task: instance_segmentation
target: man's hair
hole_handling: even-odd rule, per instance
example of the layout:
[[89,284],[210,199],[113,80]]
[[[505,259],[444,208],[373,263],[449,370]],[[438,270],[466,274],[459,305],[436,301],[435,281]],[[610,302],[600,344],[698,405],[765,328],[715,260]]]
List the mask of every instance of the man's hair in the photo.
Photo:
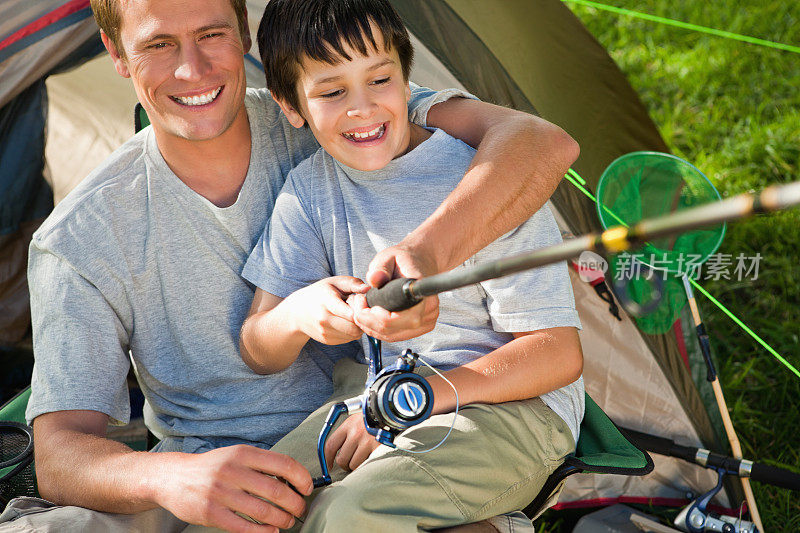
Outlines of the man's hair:
[[383,38],[383,50],[397,50],[404,79],[408,80],[413,60],[413,50],[408,33],[400,17],[387,0],[269,0],[259,26],[257,37],[260,55],[265,72],[267,87],[274,96],[289,103],[296,111],[300,112],[297,85],[304,57],[333,65],[352,59],[345,51],[345,45],[363,55],[367,55],[369,46],[374,50],[381,49],[372,33],[371,22]]
[[[117,50],[117,52],[121,57],[125,57],[125,52],[120,41],[121,21],[122,0],[90,0],[91,7],[96,21],[101,30],[107,35]],[[229,0],[235,12],[237,19],[240,36],[244,42],[244,35],[249,34],[249,29],[246,8],[246,0]]]

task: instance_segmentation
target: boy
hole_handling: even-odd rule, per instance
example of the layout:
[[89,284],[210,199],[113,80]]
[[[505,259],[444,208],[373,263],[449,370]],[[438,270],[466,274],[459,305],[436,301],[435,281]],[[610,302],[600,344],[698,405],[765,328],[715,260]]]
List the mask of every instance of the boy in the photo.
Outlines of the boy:
[[[259,288],[242,331],[241,353],[245,362],[258,373],[276,373],[290,366],[309,338],[332,345],[361,339],[366,352],[365,332],[388,340],[404,340],[381,334],[381,323],[391,314],[379,308],[366,310],[363,278],[373,255],[398,242],[433,211],[465,173],[475,151],[439,130],[432,132],[410,123],[407,116],[408,80],[413,51],[403,24],[386,0],[271,0],[257,34],[269,90],[294,127],[309,127],[323,148],[290,172],[271,219],[242,274]],[[583,409],[582,356],[576,328],[580,327],[564,263],[441,294],[439,322],[433,331],[409,341],[384,344],[384,361],[387,365],[407,346],[444,372],[457,389],[461,406],[451,435],[442,447],[421,456],[381,447],[365,432],[360,416],[353,415],[330,437],[326,451],[339,465],[355,471],[318,496],[305,523],[310,530],[408,531],[472,522],[520,508],[529,503],[566,454],[574,449]],[[548,207],[468,260],[466,266],[559,242],[560,235]],[[455,397],[441,377],[428,378],[434,392],[434,417],[400,435],[398,448],[424,450],[437,443],[453,419]],[[362,387],[364,370],[357,373]]]

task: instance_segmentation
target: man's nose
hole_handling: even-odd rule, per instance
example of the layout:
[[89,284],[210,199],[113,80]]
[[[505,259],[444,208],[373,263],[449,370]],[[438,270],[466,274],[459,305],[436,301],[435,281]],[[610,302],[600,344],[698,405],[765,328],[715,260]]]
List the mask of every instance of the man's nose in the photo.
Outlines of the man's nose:
[[174,73],[175,78],[187,81],[200,81],[211,69],[211,65],[208,58],[196,44],[181,46],[180,52],[179,61]]

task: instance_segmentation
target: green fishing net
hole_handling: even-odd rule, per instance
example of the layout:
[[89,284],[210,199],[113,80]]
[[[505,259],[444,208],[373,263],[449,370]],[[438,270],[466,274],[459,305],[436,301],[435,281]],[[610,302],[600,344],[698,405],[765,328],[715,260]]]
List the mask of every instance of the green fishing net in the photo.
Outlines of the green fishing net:
[[[604,228],[620,225],[631,226],[641,220],[659,217],[720,200],[719,194],[710,182],[696,167],[673,155],[655,152],[633,152],[622,156],[611,163],[600,178],[596,194],[598,215]],[[686,301],[681,276],[694,277],[703,263],[718,250],[724,236],[725,223],[716,226],[693,230],[648,242],[643,248],[609,258],[609,275],[618,287],[622,281],[629,299],[648,309],[647,313],[636,318],[638,326],[647,333],[664,333],[672,327]],[[656,282],[660,285],[661,299],[655,307],[646,305],[652,299]]]

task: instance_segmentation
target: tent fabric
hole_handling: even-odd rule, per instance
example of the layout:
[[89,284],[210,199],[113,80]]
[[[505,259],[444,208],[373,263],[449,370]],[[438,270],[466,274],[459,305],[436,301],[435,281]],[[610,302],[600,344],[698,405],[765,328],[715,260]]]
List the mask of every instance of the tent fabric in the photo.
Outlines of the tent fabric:
[[55,1],[51,0],[35,2],[15,0],[0,3],[0,118],[0,246],[0,345],[14,345],[26,339],[30,323],[26,274],[27,246],[33,232],[53,208],[53,194],[44,179],[45,168],[44,153],[48,103],[45,79],[48,74],[64,70],[100,52],[102,47],[96,32],[88,0]]
[[[581,155],[574,167],[593,190],[604,168],[621,154],[637,150],[666,151],[666,146],[636,95],[610,57],[560,0],[500,0],[489,3],[478,0],[392,0],[410,29],[417,54],[411,80],[435,88],[458,86],[488,101],[539,114],[562,127],[581,143]],[[610,315],[607,303],[598,297],[593,288],[571,272],[574,293],[584,329],[580,333],[584,351],[584,375],[587,391],[616,424],[670,438],[680,443],[721,450],[711,419],[718,415],[697,391],[683,353],[695,367],[697,353],[689,324],[679,342],[673,332],[662,335],[644,335],[626,315],[621,322]],[[49,110],[45,153],[57,202],[133,132],[133,109],[137,99],[130,82],[117,75],[108,56],[100,56],[69,72],[47,78]],[[654,455],[655,471],[647,476],[633,477],[583,474],[570,477],[559,503],[564,505],[625,495],[630,497],[684,499],[687,492],[699,493],[714,486],[714,473],[678,460]],[[555,213],[562,230],[576,235],[601,229],[592,203],[563,183],[554,196]],[[39,64],[61,47],[75,50],[98,37],[92,19],[89,29],[73,34],[69,43],[52,40],[67,29],[38,41],[37,46],[49,42],[52,49],[41,48],[27,60]],[[249,86],[264,87],[263,75],[252,52],[244,63]],[[247,0],[251,35],[255,34],[265,1]],[[6,64],[0,64],[1,99],[6,92],[21,92],[25,87],[8,88]],[[34,3],[51,7],[31,15],[27,23],[69,1],[50,0]],[[722,506],[741,500],[735,491],[727,490],[717,500]],[[26,23],[20,19],[10,31],[0,22],[0,42]],[[9,4],[30,8],[25,1],[8,1],[0,6],[0,21]],[[39,77],[52,70],[57,61],[48,68],[39,67]],[[29,85],[25,77],[16,77],[13,84]]]
[[[5,0],[0,5],[0,55],[0,106],[3,106],[35,81],[51,73],[64,59],[91,39],[98,41],[97,28],[88,6],[90,0],[74,0],[67,2],[60,0],[40,0],[33,2],[26,0]],[[24,35],[17,33],[27,28],[33,31]],[[99,54],[100,48],[94,47]],[[8,56],[10,50],[15,53]]]
[[[529,3],[522,0],[504,0],[502,9],[486,9],[485,4],[476,0],[443,1],[395,0],[395,4],[411,30],[472,93],[485,100],[533,112],[563,127],[581,144],[581,156],[573,166],[586,180],[593,190],[602,172],[614,159],[628,152],[643,150],[668,151],[640,101],[610,57],[563,4],[557,1]],[[595,331],[582,331],[587,389],[610,415],[622,425],[628,425],[624,420],[636,417],[635,409],[648,410],[648,415],[633,423],[645,430],[653,430],[652,422],[660,411],[670,411],[665,421],[676,418],[675,413],[683,411],[672,430],[686,437],[687,427],[691,428],[692,439],[719,450],[719,439],[713,428],[709,411],[715,410],[714,404],[704,404],[687,369],[674,335],[645,335],[635,329],[620,337],[612,347],[615,352],[612,361],[622,365],[620,348],[638,338],[644,342],[637,353],[647,353],[657,367],[650,370],[645,389],[634,384],[612,389],[602,371],[603,355],[593,353],[598,344],[598,331],[613,325],[608,322],[608,313],[597,309],[602,322]],[[562,227],[578,234],[602,229],[591,202],[564,181],[552,199],[561,216]],[[619,373],[618,385],[626,385],[643,361],[641,355],[633,354]],[[697,472],[692,476],[700,485],[713,486],[713,473]],[[654,393],[656,380],[664,380],[673,393],[672,398]],[[583,476],[572,476],[562,499],[581,498],[570,491]],[[611,390],[623,400],[609,408]],[[686,487],[674,487],[672,497],[683,497]],[[627,480],[632,485],[649,483],[648,477]],[[631,406],[630,397],[649,400]],[[588,293],[581,299],[590,302],[597,299]],[[414,80],[426,83],[418,74]]]

